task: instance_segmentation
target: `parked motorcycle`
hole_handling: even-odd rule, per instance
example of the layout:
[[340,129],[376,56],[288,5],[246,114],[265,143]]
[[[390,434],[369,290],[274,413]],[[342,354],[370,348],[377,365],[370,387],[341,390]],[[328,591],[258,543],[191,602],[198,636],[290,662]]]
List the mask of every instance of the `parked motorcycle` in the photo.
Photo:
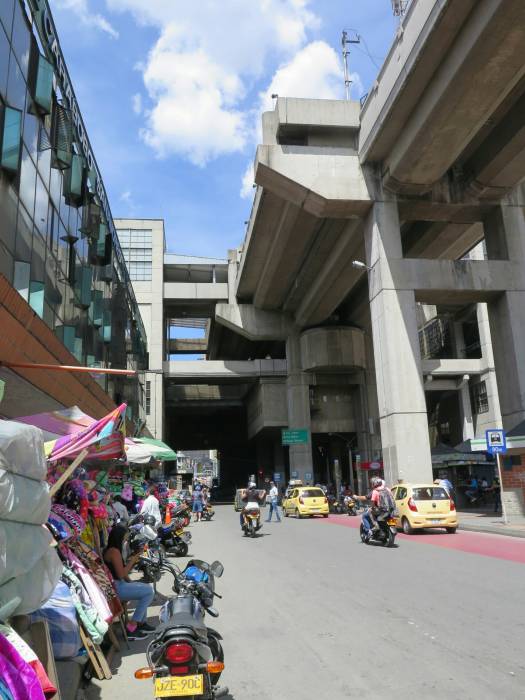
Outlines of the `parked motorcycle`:
[[162,607],[160,617],[162,625],[149,645],[147,651],[148,667],[137,670],[134,676],[139,679],[153,678],[155,685],[155,697],[176,698],[181,696],[197,698],[204,700],[214,700],[228,694],[228,687],[219,688],[218,683],[224,667],[224,654],[221,643],[222,636],[204,623],[205,613],[217,618],[219,613],[212,605],[214,597],[221,597],[215,591],[215,577],[221,577],[224,570],[223,565],[217,561],[210,565],[202,560],[191,560],[183,572],[165,563],[162,568],[171,572],[174,577],[173,589],[176,594]]
[[253,539],[256,535],[256,533],[261,527],[260,519],[261,515],[259,503],[254,502],[248,502],[242,512],[242,529],[245,536],[251,536]]
[[183,520],[183,527],[188,527],[191,521],[191,510],[189,505],[185,502],[184,502],[177,506],[171,506],[171,519],[180,518]]
[[356,516],[358,511],[357,502],[350,496],[346,496],[344,499],[344,508],[347,515],[352,516]]
[[362,522],[360,526],[360,534],[362,542],[366,544],[375,544],[388,547],[393,547],[397,533],[396,519],[393,517],[386,514],[377,516],[376,519],[379,529],[372,532],[370,537],[364,527]]
[[177,519],[169,524],[159,527],[157,531],[161,548],[165,555],[182,556],[186,556],[188,553],[189,544],[192,538],[191,534],[183,529],[181,520]]

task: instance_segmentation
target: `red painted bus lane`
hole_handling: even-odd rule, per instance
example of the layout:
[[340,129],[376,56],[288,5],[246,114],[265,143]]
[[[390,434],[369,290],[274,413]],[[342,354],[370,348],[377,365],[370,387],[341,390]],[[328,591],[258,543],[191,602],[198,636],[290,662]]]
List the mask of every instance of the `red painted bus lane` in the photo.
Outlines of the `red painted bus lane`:
[[[525,565],[525,539],[493,534],[459,531],[455,534],[448,534],[440,530],[428,531],[411,535],[405,535],[399,532],[397,538],[420,544],[428,544],[439,547],[521,563]],[[323,519],[322,522],[358,530],[360,523],[360,517],[352,517],[341,515],[330,515],[329,519]]]

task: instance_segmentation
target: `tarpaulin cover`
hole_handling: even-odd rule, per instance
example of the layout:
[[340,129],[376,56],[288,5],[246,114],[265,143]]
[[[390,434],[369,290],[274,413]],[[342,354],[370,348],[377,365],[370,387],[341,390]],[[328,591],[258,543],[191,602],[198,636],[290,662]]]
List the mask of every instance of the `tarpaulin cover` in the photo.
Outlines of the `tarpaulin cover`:
[[122,404],[105,417],[93,423],[86,428],[73,434],[63,436],[54,441],[46,443],[45,450],[48,460],[53,461],[64,459],[73,459],[85,449],[89,450],[86,459],[108,460],[121,458],[125,456],[124,445],[126,404]]
[[[165,443],[160,440],[153,439],[151,438],[141,437],[139,438],[134,438],[133,441],[145,447],[150,450],[150,454],[154,459],[168,461],[172,461],[177,459],[177,454]],[[132,461],[129,457],[128,457],[128,461]]]
[[0,469],[0,519],[38,525],[46,521],[50,511],[51,503],[48,486],[45,482],[29,479]]

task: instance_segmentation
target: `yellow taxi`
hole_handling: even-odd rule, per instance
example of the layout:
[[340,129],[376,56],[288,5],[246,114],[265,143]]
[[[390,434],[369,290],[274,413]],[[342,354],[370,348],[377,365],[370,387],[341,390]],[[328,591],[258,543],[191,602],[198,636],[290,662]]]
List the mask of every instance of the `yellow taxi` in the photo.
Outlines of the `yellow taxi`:
[[401,483],[391,489],[396,505],[397,510],[396,519],[397,527],[402,529],[405,534],[411,534],[415,529],[432,528],[444,528],[450,534],[455,533],[458,526],[458,520],[455,503],[444,488],[435,484],[413,484]]
[[293,488],[288,498],[283,501],[282,508],[285,516],[293,515],[299,518],[306,517],[311,517],[315,515],[321,515],[326,518],[329,513],[329,508],[328,501],[322,489],[315,487],[302,486]]

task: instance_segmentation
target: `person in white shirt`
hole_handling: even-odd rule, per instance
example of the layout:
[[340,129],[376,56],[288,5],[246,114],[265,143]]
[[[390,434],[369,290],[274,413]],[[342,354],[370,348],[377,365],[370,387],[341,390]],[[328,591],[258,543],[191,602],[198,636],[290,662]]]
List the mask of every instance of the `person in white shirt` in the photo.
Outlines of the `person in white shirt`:
[[152,515],[155,519],[156,523],[156,527],[160,527],[162,523],[162,519],[160,509],[159,501],[154,494],[155,490],[155,486],[150,486],[147,490],[147,496],[140,510],[140,514],[145,515]]
[[128,511],[126,507],[122,502],[121,497],[117,495],[113,497],[113,501],[112,506],[119,519],[119,521],[126,525],[129,519],[129,515]]
[[276,485],[272,480],[270,483],[269,500],[270,510],[266,522],[270,522],[272,517],[273,512],[275,512],[277,521],[280,522],[281,520],[279,513],[278,507],[278,503],[279,493]]

